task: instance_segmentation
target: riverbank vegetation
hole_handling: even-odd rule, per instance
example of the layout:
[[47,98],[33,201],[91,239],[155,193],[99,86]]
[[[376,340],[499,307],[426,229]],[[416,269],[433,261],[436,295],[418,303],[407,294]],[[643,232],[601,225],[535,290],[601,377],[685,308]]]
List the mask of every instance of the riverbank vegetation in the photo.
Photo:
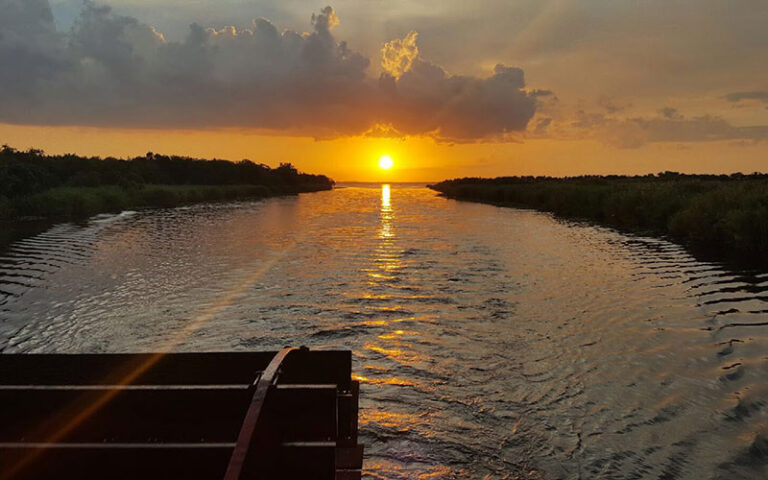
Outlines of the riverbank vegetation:
[[429,187],[450,198],[541,210],[566,218],[587,220],[631,232],[665,236],[706,253],[763,266],[768,265],[768,174],[702,175],[687,175],[671,172],[656,175],[636,176],[588,176],[564,178],[534,177],[465,178],[444,181]]
[[333,181],[325,176],[300,173],[290,164],[283,164],[275,168],[245,160],[234,162],[222,160],[206,160],[149,153],[144,156],[128,159],[85,157],[74,155],[46,155],[39,150],[20,151],[5,145],[0,149],[0,221],[28,217],[81,217],[99,213],[146,207],[170,207],[199,202],[251,199],[332,189]]

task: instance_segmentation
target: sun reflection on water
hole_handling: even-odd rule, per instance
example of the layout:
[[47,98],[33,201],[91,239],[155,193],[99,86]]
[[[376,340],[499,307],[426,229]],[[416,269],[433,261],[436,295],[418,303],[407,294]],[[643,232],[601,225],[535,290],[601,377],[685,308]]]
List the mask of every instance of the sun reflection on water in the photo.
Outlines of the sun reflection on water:
[[[402,267],[401,263],[400,254],[397,250],[395,242],[396,237],[393,225],[395,219],[395,215],[391,199],[391,189],[389,184],[383,184],[381,188],[381,202],[379,214],[380,218],[380,224],[377,236],[379,242],[375,250],[375,255],[372,260],[375,265],[374,268],[366,269],[368,275],[371,279],[370,286],[377,286],[384,282],[395,280],[393,273]],[[389,298],[389,295],[378,297],[381,298]]]
[[414,415],[414,414],[373,409],[365,409],[360,411],[359,416],[359,421],[362,426],[371,423],[376,423],[383,427],[396,429],[402,432],[406,432],[413,427],[423,425],[425,421],[421,415]]
[[[396,214],[393,206],[390,184],[382,184],[381,189],[381,201],[379,213],[380,222],[377,237],[378,241],[370,260],[372,264],[370,268],[365,269],[368,279],[367,285],[376,291],[365,294],[366,298],[373,298],[393,302],[386,306],[378,307],[379,312],[383,315],[400,312],[404,308],[401,302],[409,297],[398,294],[392,295],[391,290],[399,288],[406,265],[403,256],[403,250],[395,231]],[[416,364],[422,359],[409,348],[409,342],[401,340],[403,336],[420,335],[415,331],[409,331],[398,329],[391,332],[378,335],[375,342],[369,342],[364,347],[365,351],[382,355],[400,364]],[[375,378],[362,377],[363,383],[408,386],[408,382],[395,377]]]
[[382,187],[381,201],[382,205],[382,211],[389,210],[391,209],[390,192],[390,184],[383,184]]
[[364,384],[373,385],[388,385],[406,387],[415,385],[414,382],[404,379],[397,377],[373,378],[357,374],[353,374],[351,379],[359,381]]
[[388,239],[394,237],[394,234],[392,230],[392,222],[394,217],[391,200],[390,185],[388,184],[383,184],[381,191],[381,207],[380,211],[381,225],[379,232],[379,239]]

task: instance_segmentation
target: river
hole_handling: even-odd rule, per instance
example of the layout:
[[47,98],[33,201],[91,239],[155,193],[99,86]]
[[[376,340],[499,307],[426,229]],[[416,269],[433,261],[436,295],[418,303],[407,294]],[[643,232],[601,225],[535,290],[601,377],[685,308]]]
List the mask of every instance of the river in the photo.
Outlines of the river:
[[371,185],[255,202],[207,205],[96,216],[83,225],[63,224],[14,243],[0,254],[0,352],[94,352],[263,350],[292,345],[352,349],[354,375],[362,381],[360,426],[366,449],[365,478],[590,479],[732,479],[768,477],[768,273],[736,271],[694,259],[679,246],[662,240],[629,236],[604,228],[558,220],[547,214],[443,199],[424,187]]

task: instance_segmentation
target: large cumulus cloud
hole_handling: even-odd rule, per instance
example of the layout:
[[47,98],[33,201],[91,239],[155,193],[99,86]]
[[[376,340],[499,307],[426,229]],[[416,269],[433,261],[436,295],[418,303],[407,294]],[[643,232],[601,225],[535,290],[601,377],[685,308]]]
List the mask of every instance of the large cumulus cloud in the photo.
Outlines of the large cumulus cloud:
[[0,0],[0,122],[49,125],[53,124],[175,128],[246,127],[322,137],[364,133],[383,126],[404,135],[430,135],[442,140],[465,141],[509,138],[511,134],[525,129],[536,108],[536,93],[526,91],[522,70],[499,65],[489,78],[452,75],[417,55],[416,34],[389,44],[389,60],[398,70],[384,73],[376,82],[369,73],[370,60],[336,39],[331,31],[340,21],[330,6],[311,17],[311,30],[307,33],[280,30],[267,19],[256,19],[248,29],[209,29],[193,23],[183,41],[169,41],[152,27],[130,17],[115,14],[110,8],[87,1],[69,32],[57,32],[48,0]]
[[403,39],[387,43],[383,49],[382,67],[384,71],[379,80],[379,86],[386,96],[387,103],[381,109],[397,129],[413,134],[433,134],[456,141],[479,138],[505,139],[516,132],[523,131],[534,114],[539,91],[526,92],[523,69],[497,64],[491,77],[483,78],[448,74],[444,69],[420,57],[416,43],[416,36],[413,31]]

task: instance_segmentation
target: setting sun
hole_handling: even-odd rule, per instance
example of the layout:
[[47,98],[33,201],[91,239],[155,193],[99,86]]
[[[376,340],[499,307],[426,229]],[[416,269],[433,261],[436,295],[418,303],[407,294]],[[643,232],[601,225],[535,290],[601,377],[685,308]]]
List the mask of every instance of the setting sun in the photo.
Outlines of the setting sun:
[[388,170],[390,169],[394,166],[394,162],[391,156],[387,155],[382,155],[379,159],[378,164],[380,168],[384,170]]

